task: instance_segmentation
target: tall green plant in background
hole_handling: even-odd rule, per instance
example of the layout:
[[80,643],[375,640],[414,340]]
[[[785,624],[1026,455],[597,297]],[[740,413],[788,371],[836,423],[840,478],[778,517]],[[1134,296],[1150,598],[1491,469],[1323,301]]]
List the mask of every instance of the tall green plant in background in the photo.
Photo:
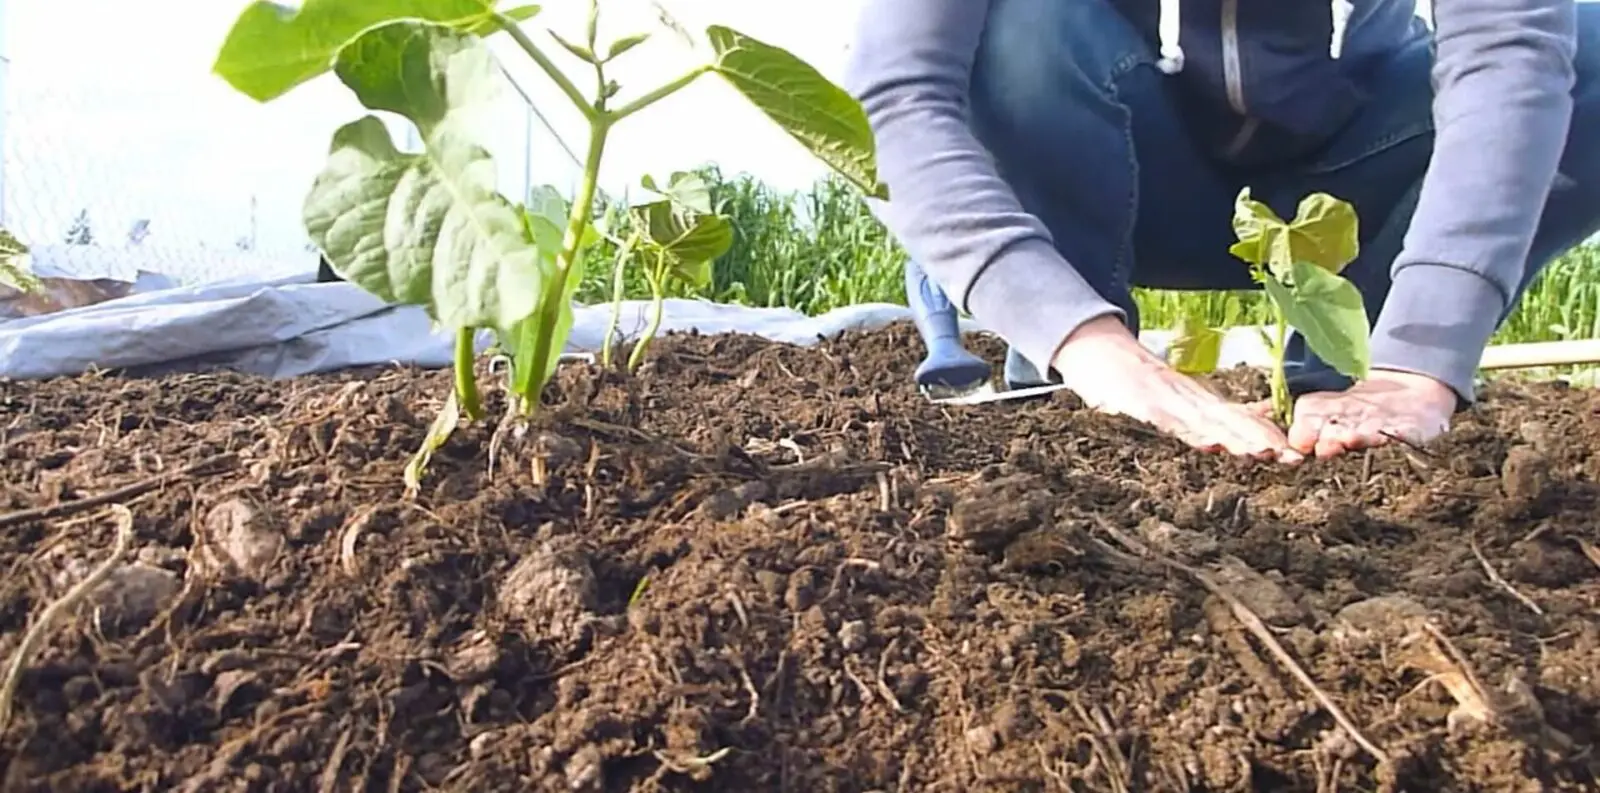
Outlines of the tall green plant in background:
[[[335,131],[327,164],[311,188],[303,209],[307,230],[340,276],[391,303],[417,305],[456,336],[456,386],[410,472],[415,477],[458,420],[458,410],[473,419],[482,415],[474,368],[476,331],[491,329],[510,358],[509,390],[512,415],[531,416],[565,346],[586,255],[604,233],[592,223],[598,176],[613,127],[707,75],[717,75],[857,189],[886,200],[887,188],[878,181],[873,137],[862,107],[844,91],[792,54],[719,24],[705,30],[711,58],[682,75],[624,101],[622,87],[607,74],[607,66],[647,41],[646,33],[602,43],[599,38],[600,5],[591,0],[584,38],[577,44],[551,32],[552,38],[591,73],[595,89],[587,95],[520,27],[539,12],[537,5],[498,10],[496,0],[309,0],[298,10],[259,0],[243,11],[224,43],[213,70],[241,92],[265,103],[330,70],[368,109],[395,113],[414,124],[424,144],[421,154],[400,152],[379,117],[370,114]],[[482,142],[484,114],[497,91],[493,57],[481,38],[500,33],[508,35],[576,108],[589,127],[582,181],[571,203],[548,191],[531,206],[516,205],[497,190],[493,159]],[[661,193],[668,209],[635,217],[652,230],[662,217],[661,237],[645,235],[658,250],[671,247],[671,223],[696,224],[701,211],[671,191]]]
[[41,289],[42,285],[29,264],[29,248],[9,231],[0,227],[0,286],[8,287],[23,293],[33,293]]
[[[844,306],[875,302],[904,303],[902,268],[907,255],[861,199],[860,191],[844,179],[831,176],[818,180],[809,189],[797,192],[780,191],[747,174],[728,176],[713,164],[689,171],[705,185],[712,208],[731,222],[733,237],[728,250],[712,262],[709,283],[672,282],[664,288],[668,297],[701,299],[755,306],[792,308],[813,315]],[[593,249],[587,279],[577,295],[584,304],[609,301],[615,287],[609,265],[631,227],[624,216],[612,238]],[[649,299],[652,291],[643,273],[632,267],[623,275],[622,292],[629,299]],[[607,201],[611,214],[626,213],[628,208],[619,201]]]

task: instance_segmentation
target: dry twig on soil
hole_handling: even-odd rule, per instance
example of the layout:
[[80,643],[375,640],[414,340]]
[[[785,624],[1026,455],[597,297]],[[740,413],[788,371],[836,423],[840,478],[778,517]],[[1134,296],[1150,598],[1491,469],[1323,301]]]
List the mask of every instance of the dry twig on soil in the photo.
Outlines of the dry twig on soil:
[[204,459],[171,472],[148,478],[98,495],[42,507],[26,509],[0,515],[0,530],[36,521],[60,517],[101,506],[131,499],[189,477],[203,473],[215,473],[235,467],[239,464],[238,454],[230,452]]
[[1227,604],[1234,615],[1273,655],[1286,670],[1312,694],[1330,715],[1351,737],[1363,749],[1381,764],[1386,765],[1390,762],[1388,755],[1361,732],[1350,718],[1292,657],[1276,639],[1260,618],[1235,596],[1219,585],[1202,571],[1150,548],[1107,521],[1099,520],[1100,527],[1115,540],[1131,551],[1188,574],[1210,592]]
[[1536,602],[1518,590],[1504,578],[1497,571],[1483,554],[1475,538],[1469,540],[1470,549],[1484,570],[1490,581],[1508,593],[1539,616],[1544,616],[1544,611]]
[[1600,567],[1600,548],[1594,544],[1580,538],[1578,542],[1580,549],[1587,558],[1598,567]]
[[7,666],[4,679],[0,686],[0,731],[8,726],[12,712],[14,696],[24,670],[38,646],[60,615],[71,610],[111,575],[133,540],[133,517],[131,511],[121,505],[112,505],[111,509],[115,524],[116,534],[111,553],[107,559],[61,597],[44,608],[32,626],[27,630]]
[[1453,728],[1464,720],[1486,723],[1497,719],[1496,709],[1486,687],[1481,683],[1465,657],[1443,632],[1431,622],[1423,621],[1420,625],[1421,632],[1407,649],[1406,663],[1427,672],[1430,676],[1424,683],[1435,682],[1444,688],[1457,703],[1457,708],[1448,715],[1447,724]]

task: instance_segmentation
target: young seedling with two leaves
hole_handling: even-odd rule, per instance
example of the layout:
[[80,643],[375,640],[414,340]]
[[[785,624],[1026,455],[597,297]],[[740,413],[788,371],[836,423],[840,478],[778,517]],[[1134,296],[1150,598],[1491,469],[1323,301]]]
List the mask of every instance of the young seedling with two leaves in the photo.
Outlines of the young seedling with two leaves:
[[1285,426],[1292,420],[1292,404],[1288,389],[1284,361],[1289,331],[1291,327],[1303,337],[1308,348],[1329,366],[1347,377],[1362,379],[1368,375],[1370,360],[1369,343],[1370,327],[1362,296],[1354,284],[1340,274],[1359,255],[1358,218],[1352,206],[1325,193],[1310,194],[1299,203],[1295,219],[1286,223],[1266,205],[1251,198],[1248,187],[1236,199],[1233,224],[1238,240],[1229,251],[1249,264],[1253,279],[1262,285],[1275,313],[1273,333],[1262,332],[1272,358],[1271,397],[1274,416]]
[[674,281],[681,281],[698,288],[708,287],[713,281],[713,262],[732,248],[734,233],[732,221],[712,207],[710,187],[701,176],[687,172],[674,172],[665,186],[660,186],[648,175],[641,182],[651,200],[631,206],[628,211],[633,231],[626,240],[620,242],[613,287],[612,317],[602,351],[602,365],[610,366],[615,334],[619,328],[625,269],[630,259],[637,259],[652,296],[651,313],[646,327],[629,356],[628,369],[635,372],[641,364],[649,344],[659,332],[663,317],[666,288]]
[[[592,222],[600,170],[610,133],[619,124],[709,74],[718,76],[831,168],[871,197],[888,199],[888,189],[878,181],[874,140],[863,109],[850,95],[793,54],[722,25],[704,31],[708,61],[667,82],[628,99],[606,68],[647,41],[643,33],[602,44],[599,38],[600,5],[591,0],[585,37],[579,44],[551,35],[592,74],[594,91],[587,96],[521,27],[541,10],[535,5],[499,10],[497,0],[306,0],[299,9],[257,0],[240,15],[224,43],[213,70],[241,93],[266,103],[330,71],[370,110],[393,113],[409,121],[421,135],[422,152],[401,152],[380,117],[370,114],[335,131],[327,162],[303,204],[307,231],[340,276],[390,303],[423,306],[436,324],[456,334],[455,387],[407,475],[412,486],[431,454],[453,430],[461,412],[475,419],[482,414],[475,373],[477,331],[490,329],[508,360],[511,416],[532,416],[562,354],[573,322],[572,298],[582,278],[583,252],[602,237]],[[483,36],[507,35],[566,97],[589,126],[583,174],[572,202],[547,189],[526,207],[499,193],[494,162],[483,141],[500,74]],[[650,230],[644,240],[654,246],[658,268],[693,269],[696,255]],[[669,209],[647,208],[648,229],[685,223],[697,229],[704,217],[683,213],[668,184]]]

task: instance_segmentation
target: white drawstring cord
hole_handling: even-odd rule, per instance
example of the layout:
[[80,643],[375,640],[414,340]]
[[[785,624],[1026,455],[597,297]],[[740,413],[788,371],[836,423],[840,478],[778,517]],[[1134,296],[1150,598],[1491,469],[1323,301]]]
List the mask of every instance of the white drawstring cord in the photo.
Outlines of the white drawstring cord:
[[[1157,64],[1161,71],[1169,75],[1179,73],[1184,67],[1184,54],[1180,43],[1181,31],[1180,0],[1160,0],[1158,22],[1160,46],[1160,59]],[[1337,60],[1341,57],[1349,19],[1353,15],[1354,7],[1352,0],[1329,0],[1333,27],[1329,49],[1330,57]]]
[[1332,59],[1337,59],[1341,58],[1348,22],[1355,8],[1350,0],[1330,0],[1333,29],[1329,52]]
[[1184,54],[1180,44],[1181,25],[1179,4],[1181,0],[1160,0],[1158,25],[1161,57],[1157,64],[1161,71],[1169,75],[1179,73],[1184,65]]

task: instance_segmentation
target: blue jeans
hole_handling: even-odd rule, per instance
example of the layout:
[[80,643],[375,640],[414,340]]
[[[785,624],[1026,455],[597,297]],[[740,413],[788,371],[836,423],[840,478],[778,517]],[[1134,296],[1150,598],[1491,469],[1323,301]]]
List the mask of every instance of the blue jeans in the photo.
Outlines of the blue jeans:
[[[1353,204],[1361,220],[1361,255],[1344,273],[1360,288],[1374,323],[1389,290],[1391,264],[1400,252],[1432,150],[1431,32],[1419,22],[1409,43],[1385,62],[1369,66],[1373,96],[1354,118],[1312,146],[1265,130],[1227,157],[1216,154],[1239,121],[1188,99],[1154,65],[1158,56],[1107,0],[995,0],[972,76],[972,127],[1023,204],[1049,228],[1060,251],[1105,298],[1123,308],[1133,329],[1141,328],[1130,289],[1135,286],[1180,290],[1256,290],[1245,264],[1229,254],[1233,201],[1243,186],[1287,219],[1305,195],[1323,191]],[[1575,115],[1558,177],[1532,244],[1523,291],[1551,260],[1600,231],[1600,4],[1580,3]],[[1291,340],[1286,363],[1293,392],[1344,389],[1350,382],[1311,354],[1297,336]],[[1461,200],[1495,200],[1494,196],[1467,196]]]

